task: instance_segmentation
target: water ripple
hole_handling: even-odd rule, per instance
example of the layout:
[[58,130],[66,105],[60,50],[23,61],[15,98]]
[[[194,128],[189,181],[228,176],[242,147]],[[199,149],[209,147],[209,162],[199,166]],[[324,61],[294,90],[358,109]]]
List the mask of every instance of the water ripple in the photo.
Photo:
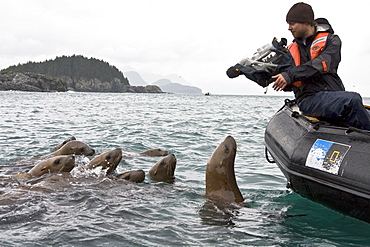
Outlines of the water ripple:
[[[369,228],[368,224],[338,214],[287,191],[285,187],[286,181],[279,169],[265,160],[263,141],[265,128],[272,115],[282,106],[284,98],[263,96],[218,96],[154,94],[46,93],[0,92],[2,101],[0,108],[0,223],[1,246],[108,246],[257,246],[366,245]],[[156,183],[146,177],[142,184],[134,184],[126,181],[108,178],[99,173],[78,173],[51,175],[29,181],[18,181],[5,176],[27,171],[33,166],[35,161],[32,157],[39,156],[52,152],[55,146],[71,136],[87,143],[96,150],[97,154],[115,148],[121,148],[128,152],[137,153],[153,148],[163,148],[176,155],[178,162],[175,174],[176,180],[174,184]],[[228,135],[234,136],[238,145],[235,168],[237,182],[249,207],[223,208],[208,202],[204,197],[206,164],[216,147]],[[116,172],[138,169],[143,169],[146,173],[160,158],[135,155],[123,158]],[[90,159],[78,157],[76,161],[78,166],[86,164]],[[304,217],[283,218],[285,214],[308,214]]]

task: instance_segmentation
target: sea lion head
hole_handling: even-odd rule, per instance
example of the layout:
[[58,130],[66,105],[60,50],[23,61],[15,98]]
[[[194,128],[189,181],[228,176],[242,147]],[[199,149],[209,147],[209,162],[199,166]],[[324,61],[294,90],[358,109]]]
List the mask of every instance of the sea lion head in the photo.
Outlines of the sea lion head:
[[42,161],[35,166],[27,173],[31,175],[31,176],[38,177],[43,175],[44,174],[48,173],[65,172],[69,172],[74,168],[75,164],[75,157],[72,155],[62,155],[60,156],[55,156],[46,160]]
[[236,149],[237,147],[235,139],[231,136],[229,136],[217,147],[207,163],[206,172],[206,197],[217,201],[221,201],[225,203],[240,203],[244,200],[238,187],[236,182],[234,168],[234,164],[236,153]]
[[103,169],[107,169],[106,174],[107,175],[108,175],[112,174],[120,162],[122,158],[122,151],[120,148],[116,148],[116,149],[105,152],[104,153],[93,158],[88,165],[85,166],[85,169],[93,169],[99,166],[103,167],[101,168]]
[[55,152],[54,151],[54,155],[68,155],[73,154],[78,155],[93,156],[91,155],[95,154],[95,150],[93,149],[83,142],[75,140],[70,140],[72,141],[69,141],[65,144],[59,149]]
[[145,151],[140,153],[140,155],[153,156],[153,157],[160,156],[164,156],[168,155],[168,151],[167,150],[163,150],[158,148],[154,149],[147,150]]
[[125,172],[118,175],[116,177],[120,179],[124,179],[132,182],[139,183],[143,182],[145,178],[145,173],[144,171],[140,169],[141,170],[134,170]]
[[149,174],[152,179],[156,181],[163,182],[172,182],[175,178],[174,174],[176,167],[177,160],[175,154],[171,154],[167,156],[158,161],[149,171]]

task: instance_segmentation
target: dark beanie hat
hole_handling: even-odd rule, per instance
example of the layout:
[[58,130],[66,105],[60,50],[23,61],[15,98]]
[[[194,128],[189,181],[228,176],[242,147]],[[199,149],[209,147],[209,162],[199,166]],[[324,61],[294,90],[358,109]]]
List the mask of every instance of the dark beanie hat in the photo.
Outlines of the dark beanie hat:
[[289,22],[309,23],[313,24],[315,23],[314,18],[314,13],[311,6],[305,3],[301,2],[293,5],[288,12],[286,16],[286,21]]

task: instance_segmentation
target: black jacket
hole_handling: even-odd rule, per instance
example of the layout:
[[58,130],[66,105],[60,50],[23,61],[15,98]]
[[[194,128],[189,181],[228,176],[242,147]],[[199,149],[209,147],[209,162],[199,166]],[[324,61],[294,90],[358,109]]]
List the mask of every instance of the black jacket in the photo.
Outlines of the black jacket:
[[[312,60],[310,58],[310,47],[318,32],[329,32],[333,30],[324,25],[322,26],[318,25],[316,28],[316,33],[306,39],[306,46],[301,39],[296,39],[292,42],[296,42],[299,46],[300,50],[301,65],[295,66],[292,55],[288,52],[286,58],[285,64],[281,69],[281,73],[288,83],[285,91],[293,91],[298,104],[306,97],[321,91],[344,91],[345,89],[341,80],[337,73],[338,67],[341,60],[341,41],[339,37],[331,32],[328,36],[326,44],[321,54]],[[300,87],[296,87],[291,84],[296,81],[302,81],[302,85]],[[325,61],[327,66],[327,71],[323,71],[322,61]],[[291,66],[287,66],[288,63]]]

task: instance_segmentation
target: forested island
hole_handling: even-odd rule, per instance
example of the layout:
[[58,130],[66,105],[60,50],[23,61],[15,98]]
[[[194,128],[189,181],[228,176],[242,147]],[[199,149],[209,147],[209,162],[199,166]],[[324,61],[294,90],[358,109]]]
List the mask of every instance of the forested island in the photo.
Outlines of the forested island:
[[80,55],[75,55],[71,56],[65,56],[57,57],[52,60],[47,60],[43,62],[28,62],[24,64],[14,65],[0,71],[0,91],[11,90],[49,92],[56,91],[61,92],[69,90],[83,92],[114,92],[121,93],[125,92],[138,93],[163,93],[159,87],[154,85],[142,86],[131,86],[127,78],[124,77],[123,73],[113,66],[104,61],[93,58],[87,58]]

